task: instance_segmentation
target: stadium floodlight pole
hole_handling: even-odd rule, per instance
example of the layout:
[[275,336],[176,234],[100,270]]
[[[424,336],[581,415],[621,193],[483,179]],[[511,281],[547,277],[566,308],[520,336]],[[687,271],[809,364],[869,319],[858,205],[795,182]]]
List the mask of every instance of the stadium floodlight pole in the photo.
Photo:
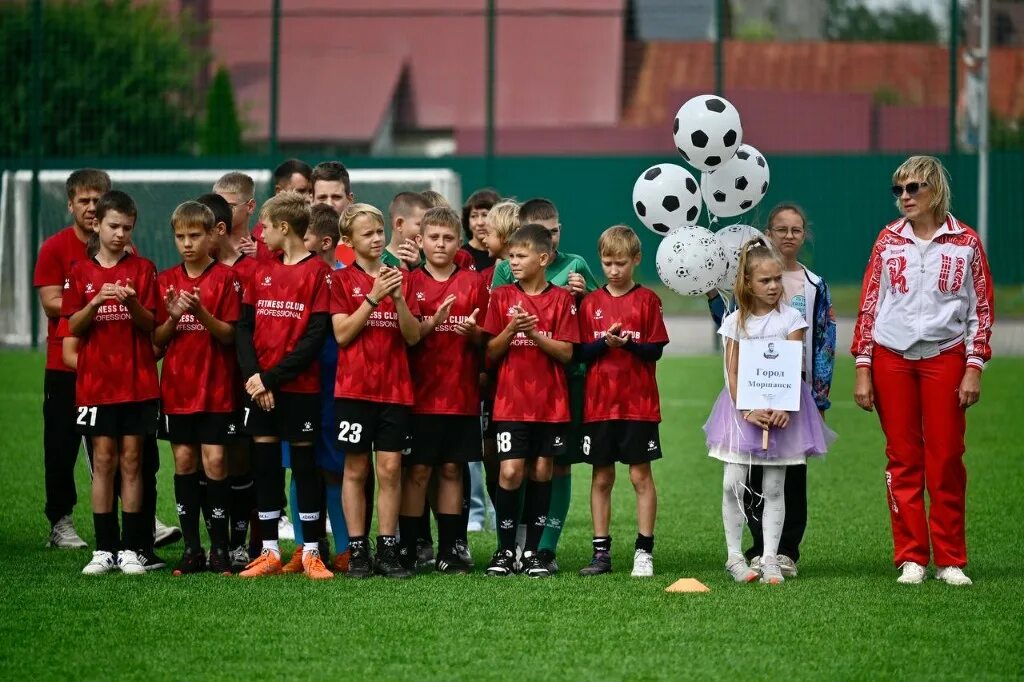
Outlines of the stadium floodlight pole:
[[724,36],[726,0],[717,0],[716,4],[715,15],[716,25],[714,51],[714,61],[715,91],[718,96],[724,96]]
[[269,167],[277,164],[278,146],[279,83],[280,65],[280,28],[281,0],[272,0],[271,45],[270,100],[268,143],[268,154],[270,158]]
[[485,103],[485,186],[494,186],[495,122],[496,58],[496,0],[488,0],[486,14],[486,78]]
[[981,108],[979,127],[978,160],[978,234],[984,248],[988,248],[989,156],[989,117],[990,43],[991,15],[990,0],[981,0],[980,6],[981,14],[980,36],[981,84],[980,92]]
[[949,57],[949,68],[948,127],[948,152],[951,156],[955,156],[958,150],[957,135],[957,128],[958,72],[959,4],[959,0],[949,0],[949,37],[948,41]]
[[[39,244],[41,202],[39,177],[42,161],[42,85],[44,26],[42,0],[33,0],[32,7],[31,65],[31,149],[32,165],[31,188],[31,217],[29,225],[31,252],[33,259],[38,252]],[[34,301],[29,305],[31,318],[30,329],[30,343],[32,348],[36,348],[38,344],[39,306]],[[28,284],[29,291],[33,291],[32,271],[30,267]]]

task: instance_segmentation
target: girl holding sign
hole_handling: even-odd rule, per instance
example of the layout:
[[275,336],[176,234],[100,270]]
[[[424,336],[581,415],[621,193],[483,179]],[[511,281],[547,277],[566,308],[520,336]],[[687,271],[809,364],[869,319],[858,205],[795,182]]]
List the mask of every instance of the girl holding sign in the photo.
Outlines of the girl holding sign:
[[[794,413],[771,409],[740,411],[735,407],[738,384],[739,344],[745,339],[770,339],[803,341],[807,323],[799,311],[781,302],[783,291],[783,265],[779,258],[763,239],[758,238],[742,246],[735,289],[737,310],[726,317],[718,332],[725,340],[726,383],[704,428],[710,456],[724,462],[722,512],[728,555],[725,568],[737,582],[751,582],[758,577],[758,572],[750,568],[741,550],[744,522],[744,494],[752,466],[762,467],[762,493],[763,497],[761,582],[776,584],[784,581],[777,556],[785,515],[784,487],[787,466],[804,465],[808,456],[823,455],[835,436],[824,424],[807,383],[801,382],[801,409]],[[761,446],[765,429],[770,429],[767,449]]]

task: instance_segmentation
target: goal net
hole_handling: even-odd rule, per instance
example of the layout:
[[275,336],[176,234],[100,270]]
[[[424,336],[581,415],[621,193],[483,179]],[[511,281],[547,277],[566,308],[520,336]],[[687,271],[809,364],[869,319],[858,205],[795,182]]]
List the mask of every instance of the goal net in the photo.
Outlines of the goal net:
[[[32,179],[30,170],[11,170],[0,175],[0,346],[28,346],[35,335],[40,344],[45,342],[46,325],[36,294],[31,284],[37,254],[32,252],[31,223]],[[132,195],[140,211],[133,239],[141,254],[153,261],[159,270],[169,267],[180,260],[169,230],[169,217],[178,204],[210,191],[214,182],[230,170],[109,170],[113,186]],[[375,205],[385,212],[393,196],[401,191],[435,190],[447,197],[454,207],[461,205],[461,185],[459,175],[449,169],[349,169],[353,191],[357,200]],[[40,202],[38,244],[70,223],[64,184],[72,170],[46,170],[39,173]],[[256,181],[256,196],[260,201],[271,194],[272,173],[263,169],[241,169]],[[39,308],[37,328],[32,330],[32,306]]]

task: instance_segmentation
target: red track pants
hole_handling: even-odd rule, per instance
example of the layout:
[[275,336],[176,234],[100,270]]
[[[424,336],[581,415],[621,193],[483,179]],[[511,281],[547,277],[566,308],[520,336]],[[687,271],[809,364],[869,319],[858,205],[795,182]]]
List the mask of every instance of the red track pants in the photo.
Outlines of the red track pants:
[[[876,345],[873,353],[872,374],[875,402],[886,441],[886,475],[896,566],[908,560],[926,566],[929,562],[929,530],[936,567],[966,565],[965,518],[966,471],[963,462],[966,411],[959,406],[958,389],[966,368],[965,350],[962,344],[930,359],[906,360],[900,355]],[[926,487],[931,506],[926,516],[924,496]]]

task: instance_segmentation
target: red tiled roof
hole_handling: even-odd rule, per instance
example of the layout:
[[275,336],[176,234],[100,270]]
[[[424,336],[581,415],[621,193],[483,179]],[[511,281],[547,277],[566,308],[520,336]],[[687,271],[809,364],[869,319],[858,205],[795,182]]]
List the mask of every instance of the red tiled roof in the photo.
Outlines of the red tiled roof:
[[[413,1],[409,0],[351,0],[343,5],[327,0],[296,0],[285,4],[281,25],[281,101],[300,101],[304,106],[282,106],[280,113],[281,140],[367,139],[377,130],[404,64],[408,78],[408,100],[401,109],[402,124],[419,129],[447,129],[463,126],[481,126],[484,120],[485,72],[484,0]],[[500,126],[567,126],[616,124],[620,114],[624,0],[503,0],[497,22],[497,62],[496,123]],[[257,136],[266,135],[271,24],[265,8],[240,0],[211,0],[211,49],[216,60],[230,68],[241,105]]]

